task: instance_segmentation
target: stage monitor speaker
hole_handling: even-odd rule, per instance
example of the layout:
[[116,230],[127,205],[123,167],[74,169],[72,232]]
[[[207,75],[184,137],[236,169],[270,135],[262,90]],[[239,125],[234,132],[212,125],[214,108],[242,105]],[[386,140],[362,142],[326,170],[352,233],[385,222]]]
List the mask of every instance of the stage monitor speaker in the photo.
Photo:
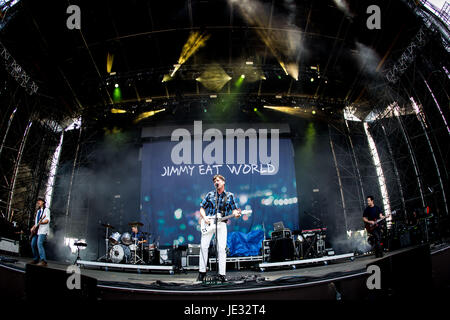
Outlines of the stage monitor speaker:
[[292,239],[275,239],[277,240],[272,240],[270,244],[270,261],[273,262],[280,262],[284,261],[293,260],[295,251],[294,247],[294,243]]
[[67,273],[66,270],[61,270],[28,264],[26,266],[25,283],[26,299],[31,301],[40,301],[44,296],[47,301],[64,300],[70,299],[79,300],[86,300],[95,301],[97,298],[97,279],[80,274],[80,289],[69,289],[67,283],[68,279],[74,274],[70,273]]
[[381,289],[378,291],[383,294],[399,298],[410,298],[414,299],[421,298],[425,298],[430,295],[432,288],[432,275],[431,258],[429,245],[423,245],[415,248],[406,249],[402,252],[394,252],[389,256],[376,261],[367,266],[376,265],[380,268],[381,274]]

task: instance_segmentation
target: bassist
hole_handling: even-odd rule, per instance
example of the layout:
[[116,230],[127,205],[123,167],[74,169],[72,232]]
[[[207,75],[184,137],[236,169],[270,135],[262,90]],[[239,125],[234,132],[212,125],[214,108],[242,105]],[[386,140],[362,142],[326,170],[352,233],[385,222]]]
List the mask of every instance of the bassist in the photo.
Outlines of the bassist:
[[367,196],[367,205],[368,205],[364,211],[363,216],[363,220],[365,224],[367,231],[370,233],[369,242],[373,247],[375,253],[376,259],[383,256],[381,244],[382,230],[382,226],[381,228],[380,222],[384,221],[385,217],[382,212],[380,208],[374,204],[374,196]]
[[33,227],[31,229],[31,244],[33,256],[32,264],[37,264],[41,266],[47,266],[46,255],[44,246],[49,230],[50,214],[50,210],[45,207],[45,200],[42,198],[38,198],[37,203],[37,210]]

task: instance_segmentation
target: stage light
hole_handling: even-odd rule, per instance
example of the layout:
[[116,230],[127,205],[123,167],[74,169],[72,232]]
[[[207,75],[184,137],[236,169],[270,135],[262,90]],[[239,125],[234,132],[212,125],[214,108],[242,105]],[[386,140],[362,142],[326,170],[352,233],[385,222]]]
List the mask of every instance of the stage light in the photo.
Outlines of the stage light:
[[116,72],[110,72],[109,75],[112,76],[116,75]]
[[257,112],[257,108],[256,107],[252,110],[255,112]]
[[163,83],[171,80],[172,79],[171,75],[167,74],[166,73],[163,77],[162,82]]
[[291,76],[291,77],[297,81],[298,81],[299,71],[298,65],[295,63],[288,63],[286,67],[286,68],[285,72]]
[[223,69],[219,64],[210,64],[207,68],[200,76],[194,79],[199,82],[209,90],[217,92],[221,90],[226,83],[232,79]]
[[[280,106],[282,105],[272,106],[264,105],[263,107],[267,109],[270,109],[275,111],[280,112],[293,116],[304,118],[308,118],[309,110],[306,110],[301,108],[297,106],[293,107],[289,106]],[[314,110],[313,110],[311,115],[315,115],[316,111]]]
[[235,83],[235,84],[236,87],[240,87],[242,84],[244,80],[245,76],[246,75],[241,75],[237,80]]
[[118,113],[126,113],[127,111],[122,109],[112,108],[111,111],[111,113],[117,114]]
[[107,53],[107,63],[106,70],[107,68],[107,73],[111,74],[112,67],[114,58],[114,55],[109,53]]
[[157,110],[154,110],[150,111],[141,113],[133,122],[136,123],[146,118],[153,116],[158,113],[161,112],[165,111],[165,108]]
[[310,81],[313,82],[314,82],[314,78],[311,78]]
[[251,61],[246,61],[246,65],[253,65],[253,62]]
[[172,71],[171,77],[173,77],[177,70],[200,48],[203,47],[210,36],[205,33],[195,32],[191,32],[187,41],[184,45],[177,64],[173,66],[175,67],[173,73]]
[[117,88],[116,86],[113,92],[113,99],[116,103],[117,102],[121,100],[121,91],[118,85],[117,84]]
[[152,102],[152,99],[147,99],[144,101],[148,103]]
[[240,77],[243,79],[245,79],[245,74],[242,74]]
[[181,64],[175,64],[174,66],[174,70],[170,76],[173,77],[176,72],[181,66]]
[[118,88],[119,86],[119,84],[117,82],[115,85],[115,88]]

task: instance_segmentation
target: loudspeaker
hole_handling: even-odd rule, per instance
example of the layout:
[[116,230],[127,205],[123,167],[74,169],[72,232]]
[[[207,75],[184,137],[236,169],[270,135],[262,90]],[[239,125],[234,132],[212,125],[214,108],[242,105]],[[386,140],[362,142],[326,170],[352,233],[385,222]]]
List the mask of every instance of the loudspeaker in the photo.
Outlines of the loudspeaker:
[[189,268],[195,267],[199,267],[199,255],[188,255],[187,258],[187,267],[191,267]]
[[294,243],[292,239],[279,239],[275,240],[272,240],[270,244],[270,261],[273,262],[279,262],[289,260],[293,260],[295,251],[294,247]]
[[429,245],[423,245],[418,247],[406,250],[402,252],[396,253],[368,265],[376,265],[380,268],[381,274],[381,293],[402,299],[407,298],[416,299],[420,297],[425,298],[430,295],[432,288],[432,275],[431,258]]
[[49,301],[68,299],[79,300],[90,300],[95,301],[97,298],[97,279],[80,274],[80,289],[69,289],[67,282],[69,278],[74,275],[63,270],[52,269],[52,268],[27,264],[25,277],[26,299],[34,301],[41,301],[42,297],[44,297]]

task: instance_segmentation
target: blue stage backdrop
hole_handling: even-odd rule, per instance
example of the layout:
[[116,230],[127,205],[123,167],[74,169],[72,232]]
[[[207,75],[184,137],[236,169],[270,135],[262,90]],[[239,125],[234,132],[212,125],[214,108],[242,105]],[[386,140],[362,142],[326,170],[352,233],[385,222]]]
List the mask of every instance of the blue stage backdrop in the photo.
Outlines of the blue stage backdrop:
[[[232,232],[241,232],[245,234],[257,230],[265,230],[266,237],[271,235],[274,222],[283,221],[284,225],[292,230],[298,228],[298,202],[295,176],[293,147],[290,139],[269,136],[267,140],[267,154],[278,150],[279,157],[272,157],[272,166],[258,156],[256,160],[248,156],[256,151],[250,147],[251,141],[261,142],[261,134],[249,139],[245,139],[245,161],[238,160],[238,142],[234,143],[234,162],[226,156],[232,152],[223,131],[224,137],[222,146],[219,139],[192,138],[184,140],[167,137],[153,142],[147,142],[143,144],[141,157],[142,165],[141,208],[141,220],[145,224],[143,230],[151,233],[151,241],[158,241],[160,245],[186,244],[190,243],[199,244],[201,236],[198,223],[200,203],[206,193],[214,189],[212,178],[215,174],[222,174],[226,179],[226,191],[234,193],[238,206],[242,209],[251,209],[252,213],[239,219],[230,219],[228,228],[229,238]],[[214,141],[216,149],[210,155],[217,156],[214,163],[207,159]],[[278,140],[279,150],[272,148]],[[180,157],[184,157],[184,162],[180,163]],[[181,146],[187,147],[180,151]]]

